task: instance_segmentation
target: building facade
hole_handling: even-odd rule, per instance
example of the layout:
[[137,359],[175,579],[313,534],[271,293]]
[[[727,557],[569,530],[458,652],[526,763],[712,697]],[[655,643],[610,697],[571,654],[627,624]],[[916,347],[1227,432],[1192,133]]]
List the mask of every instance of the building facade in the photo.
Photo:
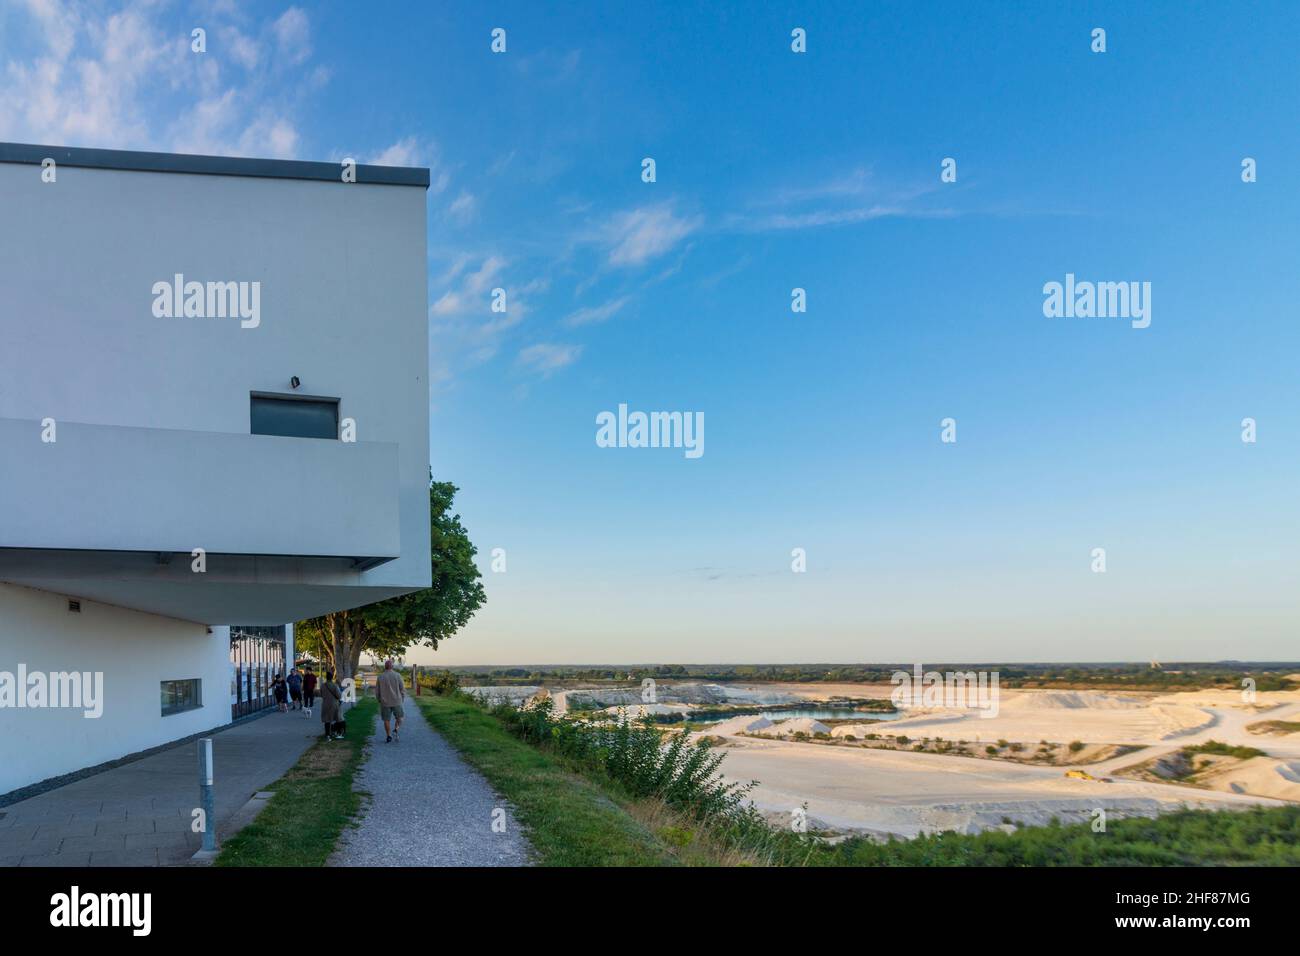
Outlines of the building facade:
[[430,585],[426,223],[427,170],[0,144],[0,532],[0,794],[219,726],[266,703],[265,673],[281,672],[293,654],[291,621],[415,591]]

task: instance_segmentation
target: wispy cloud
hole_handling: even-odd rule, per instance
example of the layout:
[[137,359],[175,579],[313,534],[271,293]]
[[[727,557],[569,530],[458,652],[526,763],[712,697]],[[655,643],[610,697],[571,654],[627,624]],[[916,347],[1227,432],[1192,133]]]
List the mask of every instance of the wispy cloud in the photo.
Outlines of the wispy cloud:
[[30,37],[28,42],[10,47],[0,37],[0,74],[5,80],[7,109],[0,110],[0,138],[64,145],[156,149],[180,152],[295,157],[303,144],[294,115],[297,98],[320,87],[329,72],[310,68],[311,30],[308,14],[293,6],[275,18],[254,23],[237,10],[211,5],[199,25],[207,32],[207,52],[193,52],[188,21],[184,29],[162,24],[165,8],[150,0],[129,0],[113,5],[68,4],[58,0],[29,0],[9,13],[10,36]]
[[462,190],[450,204],[447,211],[448,217],[462,225],[468,223],[475,217],[477,209],[477,202],[475,196],[466,190]]
[[937,191],[937,174],[934,184],[889,185],[870,168],[855,167],[808,184],[786,185],[751,199],[748,211],[731,213],[722,219],[722,228],[727,231],[759,232],[809,229],[857,224],[885,218],[934,218],[955,215],[950,209],[928,206],[924,199]]
[[492,255],[485,258],[477,269],[469,272],[463,272],[467,262],[462,259],[457,261],[449,281],[461,280],[456,288],[445,291],[431,306],[431,314],[435,316],[450,316],[463,315],[471,311],[489,312],[490,304],[487,293],[492,287],[506,265],[506,260],[496,255]]
[[581,308],[569,314],[562,320],[564,325],[571,328],[600,323],[608,320],[621,310],[629,300],[630,296],[622,296],[597,306]]
[[[464,361],[475,363],[487,361],[501,350],[507,333],[521,324],[531,312],[533,298],[546,292],[551,284],[546,276],[537,276],[525,282],[511,282],[506,258],[494,254],[483,257],[461,256],[451,263],[434,287],[435,300],[430,308],[431,336],[441,354],[460,356]],[[505,311],[492,311],[493,291],[497,287],[505,292]],[[440,295],[436,290],[439,286],[445,289]]]
[[395,142],[381,151],[372,158],[367,160],[369,164],[385,166],[414,166],[420,161],[421,151],[414,136],[409,136]]
[[800,213],[777,213],[753,219],[743,220],[743,228],[753,231],[773,231],[812,228],[860,223],[882,218],[920,215],[919,213],[896,206],[873,205],[843,209],[823,209]]
[[701,220],[697,217],[685,217],[677,215],[669,203],[641,207],[618,215],[609,222],[604,231],[604,238],[609,247],[608,261],[611,266],[630,267],[639,266],[668,252],[680,241],[700,228]]
[[298,65],[304,62],[311,54],[310,24],[306,13],[300,8],[290,6],[272,25],[272,32],[275,38],[277,54],[290,64]]
[[582,346],[569,344],[538,343],[524,348],[518,353],[517,364],[539,374],[545,379],[557,371],[574,363],[582,353]]

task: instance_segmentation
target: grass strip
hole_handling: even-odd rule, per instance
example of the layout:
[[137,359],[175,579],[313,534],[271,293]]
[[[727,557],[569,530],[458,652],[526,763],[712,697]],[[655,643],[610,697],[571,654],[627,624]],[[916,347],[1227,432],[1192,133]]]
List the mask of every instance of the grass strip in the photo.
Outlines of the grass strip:
[[517,818],[527,831],[538,864],[548,866],[653,866],[676,865],[682,861],[667,839],[682,843],[665,825],[663,836],[641,821],[618,796],[565,765],[559,757],[533,747],[510,734],[496,718],[472,704],[452,696],[429,695],[415,698],[430,724],[514,806]]
[[275,866],[292,867],[324,865],[343,831],[361,808],[362,795],[353,791],[353,778],[361,763],[366,742],[371,735],[378,704],[373,698],[364,698],[346,712],[347,732],[344,741],[319,741],[309,748],[283,777],[267,788],[275,793],[254,821],[223,845],[214,865],[240,867]]

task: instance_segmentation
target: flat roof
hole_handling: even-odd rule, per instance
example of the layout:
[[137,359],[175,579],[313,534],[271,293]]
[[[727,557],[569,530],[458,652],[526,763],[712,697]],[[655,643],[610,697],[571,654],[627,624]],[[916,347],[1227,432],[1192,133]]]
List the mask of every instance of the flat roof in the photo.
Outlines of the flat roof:
[[[328,181],[342,183],[340,163],[230,157],[9,143],[0,142],[0,162],[39,165],[47,158],[51,158],[60,166],[154,172]],[[394,167],[357,164],[356,182],[361,183],[429,187],[431,171],[423,167]]]

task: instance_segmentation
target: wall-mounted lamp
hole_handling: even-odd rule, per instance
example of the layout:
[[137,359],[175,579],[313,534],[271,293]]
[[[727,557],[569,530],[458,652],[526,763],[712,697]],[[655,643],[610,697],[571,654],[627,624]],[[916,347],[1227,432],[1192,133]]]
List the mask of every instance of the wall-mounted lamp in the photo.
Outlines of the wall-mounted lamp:
[[292,376],[290,380],[290,384],[292,389],[298,389],[300,385],[300,380],[298,376]]

